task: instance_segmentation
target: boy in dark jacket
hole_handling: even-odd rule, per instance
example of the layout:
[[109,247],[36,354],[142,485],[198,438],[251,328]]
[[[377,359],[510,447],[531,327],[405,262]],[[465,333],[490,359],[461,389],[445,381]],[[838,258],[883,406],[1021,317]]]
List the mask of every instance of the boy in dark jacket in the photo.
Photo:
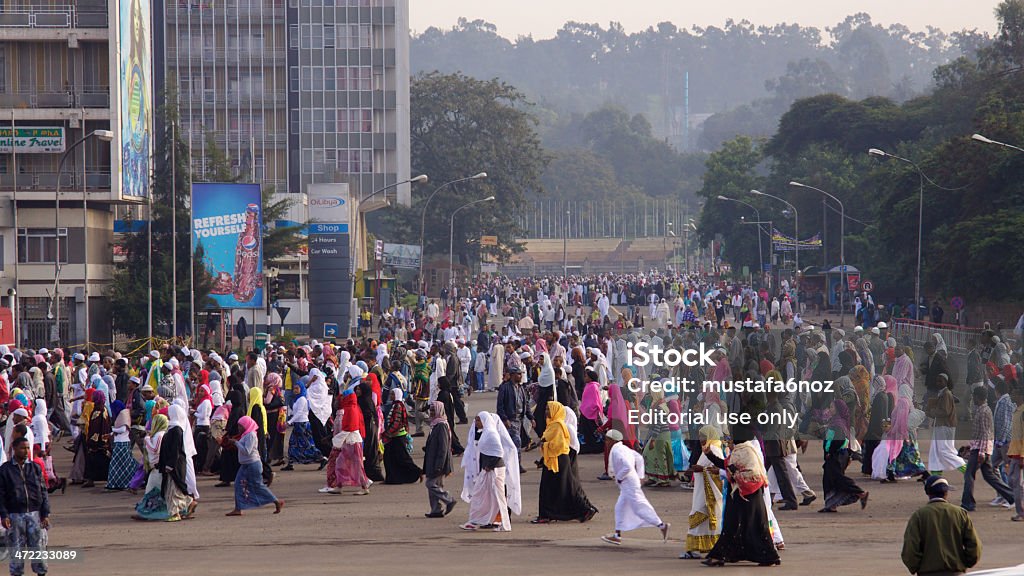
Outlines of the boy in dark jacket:
[[441,518],[450,513],[456,505],[456,500],[444,489],[444,479],[452,473],[453,469],[451,447],[451,436],[444,408],[441,402],[435,401],[429,404],[429,410],[431,430],[424,447],[424,462],[423,466],[431,511],[424,516],[431,518]]

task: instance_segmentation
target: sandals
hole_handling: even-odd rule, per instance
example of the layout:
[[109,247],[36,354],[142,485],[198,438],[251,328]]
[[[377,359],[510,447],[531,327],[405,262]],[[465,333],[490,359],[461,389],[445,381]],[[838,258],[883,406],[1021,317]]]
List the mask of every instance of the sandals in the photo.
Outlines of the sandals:
[[621,537],[612,533],[601,536],[601,539],[603,542],[615,545],[621,545]]
[[703,559],[699,552],[687,552],[683,553],[679,555],[679,559],[694,560],[698,560]]
[[725,566],[725,561],[718,559],[707,558],[701,562],[704,566],[713,567],[721,567]]

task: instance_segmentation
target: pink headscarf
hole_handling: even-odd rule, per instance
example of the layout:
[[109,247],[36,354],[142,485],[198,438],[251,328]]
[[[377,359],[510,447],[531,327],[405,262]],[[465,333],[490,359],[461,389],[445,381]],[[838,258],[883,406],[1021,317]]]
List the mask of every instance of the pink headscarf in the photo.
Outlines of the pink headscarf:
[[884,375],[883,379],[886,385],[885,392],[891,394],[894,399],[899,398],[899,382],[897,378],[891,375]]
[[[909,439],[908,420],[909,414],[912,407],[911,401],[905,397],[900,397],[897,401],[895,406],[891,415],[891,425],[890,430],[886,433],[886,437],[889,454],[888,455],[890,464],[896,459],[902,449],[903,442]],[[886,376],[887,380],[892,376]]]
[[240,430],[240,438],[244,436],[257,430],[258,426],[255,420],[248,416],[244,416],[239,419],[238,423]]
[[600,397],[600,385],[595,381],[590,381],[585,386],[580,406],[580,411],[583,416],[592,421],[600,423],[600,414],[602,409],[602,405]]
[[613,382],[609,384],[609,400],[608,415],[614,429],[618,430],[623,433],[623,441],[631,446],[635,444],[636,439],[633,428],[628,422],[628,406],[623,396],[619,385]]
[[726,356],[723,356],[718,362],[715,367],[712,374],[712,380],[719,383],[730,381],[732,378],[732,372]]

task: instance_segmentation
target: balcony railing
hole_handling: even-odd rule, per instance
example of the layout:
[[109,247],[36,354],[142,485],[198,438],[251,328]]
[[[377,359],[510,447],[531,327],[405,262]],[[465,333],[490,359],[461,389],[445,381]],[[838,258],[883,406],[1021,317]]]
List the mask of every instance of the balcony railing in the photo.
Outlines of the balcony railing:
[[98,8],[86,8],[80,9],[72,5],[60,6],[33,6],[29,5],[13,6],[8,5],[0,8],[0,27],[17,28],[108,28],[108,16],[106,11]]
[[[56,189],[58,175],[54,172],[36,172],[20,174],[0,174],[0,190],[8,191],[15,189],[29,191],[51,191]],[[82,188],[83,182],[87,190],[94,190],[109,189],[111,185],[111,175],[108,170],[104,172],[88,170],[84,176],[80,173],[72,173],[70,168],[60,175],[62,197],[64,191],[73,192]]]
[[0,93],[0,108],[25,109],[52,108],[109,108],[110,99],[108,86],[87,86],[67,91],[36,91],[8,92]]

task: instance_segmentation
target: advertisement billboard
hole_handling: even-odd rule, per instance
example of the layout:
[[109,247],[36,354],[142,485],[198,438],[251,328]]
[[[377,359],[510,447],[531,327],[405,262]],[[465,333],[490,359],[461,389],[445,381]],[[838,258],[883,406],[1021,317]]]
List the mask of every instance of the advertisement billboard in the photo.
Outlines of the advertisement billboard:
[[65,149],[65,135],[63,127],[35,127],[15,128],[12,138],[12,127],[0,127],[0,153],[62,153]]
[[197,183],[192,185],[192,249],[202,248],[204,265],[214,278],[214,286],[210,294],[217,308],[261,308],[263,304],[262,220],[261,193],[259,184],[211,183]]
[[352,317],[351,313],[353,260],[353,248],[350,236],[350,214],[351,206],[348,184],[310,184],[307,190],[309,213],[309,278],[307,286],[309,298],[310,336],[323,338],[348,337]]
[[117,76],[112,83],[113,101],[117,119],[113,129],[115,133],[115,157],[113,165],[120,168],[120,175],[115,181],[122,197],[142,199],[148,196],[150,184],[153,120],[151,20],[151,0],[119,0],[111,3],[111,10],[117,24],[118,50],[111,50]]
[[421,257],[420,246],[400,244],[384,243],[383,252],[383,265],[399,268],[414,269],[419,269]]

